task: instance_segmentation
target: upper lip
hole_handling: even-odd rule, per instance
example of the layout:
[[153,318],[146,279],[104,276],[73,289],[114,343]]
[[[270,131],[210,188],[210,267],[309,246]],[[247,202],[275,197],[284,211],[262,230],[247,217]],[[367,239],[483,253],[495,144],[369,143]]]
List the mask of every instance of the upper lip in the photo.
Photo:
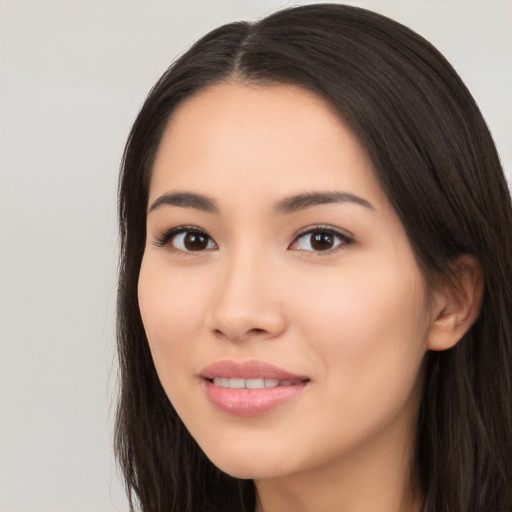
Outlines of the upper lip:
[[209,365],[200,372],[200,376],[205,379],[211,380],[216,377],[228,378],[254,379],[259,378],[294,381],[305,380],[311,380],[306,376],[294,374],[271,364],[262,361],[254,360],[243,361],[227,360],[222,360]]

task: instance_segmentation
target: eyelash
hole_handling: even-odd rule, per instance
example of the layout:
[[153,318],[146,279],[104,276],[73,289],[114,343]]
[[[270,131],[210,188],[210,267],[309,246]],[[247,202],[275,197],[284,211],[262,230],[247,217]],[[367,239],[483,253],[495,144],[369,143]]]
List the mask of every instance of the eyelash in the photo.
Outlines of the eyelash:
[[[298,243],[298,242],[302,237],[316,233],[327,234],[332,236],[341,242],[332,248],[322,251],[314,251],[304,250],[304,252],[310,252],[318,256],[325,256],[336,252],[346,246],[348,246],[354,243],[354,239],[346,232],[327,225],[317,225],[305,228],[304,228],[295,235],[291,246]],[[294,250],[300,250],[299,248]]]
[[[290,245],[290,247],[298,243],[301,238],[307,235],[315,233],[328,234],[339,240],[338,244],[332,248],[324,251],[304,250],[302,251],[312,253],[319,256],[328,255],[338,251],[343,247],[354,243],[354,239],[345,232],[331,226],[315,225],[304,229],[295,234],[293,241]],[[208,234],[208,233],[196,226],[177,226],[163,233],[154,243],[157,247],[163,247],[168,246],[170,241],[176,236],[180,234],[190,233],[202,236],[213,242],[217,248],[218,246]],[[206,249],[195,251],[186,251],[170,246],[169,249],[178,254],[188,254],[196,252],[204,252]],[[302,249],[290,249],[299,251]]]
[[[187,233],[191,233],[203,236],[208,239],[212,241],[214,240],[204,231],[196,226],[186,226],[178,226],[170,229],[162,234],[154,243],[157,247],[163,247],[167,246],[172,239],[176,236],[180,234]],[[195,252],[195,251],[183,251],[172,247],[169,248],[175,252],[180,253]],[[202,251],[196,251],[197,253]]]

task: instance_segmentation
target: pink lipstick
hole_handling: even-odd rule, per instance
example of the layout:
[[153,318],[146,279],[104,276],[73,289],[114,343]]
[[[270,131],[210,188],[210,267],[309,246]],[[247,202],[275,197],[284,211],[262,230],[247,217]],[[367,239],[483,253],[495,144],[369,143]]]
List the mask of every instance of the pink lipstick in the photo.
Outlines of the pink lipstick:
[[211,402],[219,409],[230,414],[247,417],[260,415],[292,399],[302,392],[310,381],[308,377],[293,374],[268,363],[253,360],[241,362],[230,360],[223,360],[208,366],[199,374],[203,380],[206,393]]

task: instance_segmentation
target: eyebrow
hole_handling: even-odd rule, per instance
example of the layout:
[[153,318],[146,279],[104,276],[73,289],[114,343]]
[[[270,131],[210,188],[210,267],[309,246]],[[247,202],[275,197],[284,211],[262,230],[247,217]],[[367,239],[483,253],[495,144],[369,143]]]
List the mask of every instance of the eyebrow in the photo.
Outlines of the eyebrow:
[[148,213],[149,213],[159,208],[164,205],[175,206],[187,208],[191,208],[210,213],[219,213],[219,208],[215,200],[204,195],[188,192],[177,192],[175,193],[166,193],[156,199],[149,208]]
[[274,209],[277,214],[289,214],[301,210],[321,205],[337,203],[351,203],[359,205],[376,212],[374,207],[371,203],[364,199],[351,193],[335,191],[327,191],[325,192],[310,192],[292,196],[284,199],[277,204]]
[[[274,213],[284,215],[321,205],[339,203],[350,203],[359,205],[369,209],[375,211],[373,205],[366,200],[360,197],[350,193],[337,191],[327,191],[325,192],[308,192],[288,197],[278,202],[274,207]],[[196,209],[208,213],[219,213],[220,210],[215,200],[204,195],[190,192],[176,192],[163,194],[155,200],[149,208],[148,213],[153,211],[165,205]]]

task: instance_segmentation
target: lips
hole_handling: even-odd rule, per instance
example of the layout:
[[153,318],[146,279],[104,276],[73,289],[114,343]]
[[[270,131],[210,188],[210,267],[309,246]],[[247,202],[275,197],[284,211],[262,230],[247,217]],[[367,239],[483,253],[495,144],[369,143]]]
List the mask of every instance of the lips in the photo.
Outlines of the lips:
[[213,384],[222,387],[234,389],[258,389],[275,387],[280,386],[287,386],[299,384],[303,381],[284,380],[260,378],[248,379],[238,378],[216,377],[213,380]]
[[294,374],[270,364],[260,361],[246,361],[242,362],[230,360],[217,362],[207,367],[200,373],[206,394],[215,407],[223,412],[234,415],[247,417],[263,414],[289,401],[301,394],[310,381],[309,377]]
[[295,381],[310,380],[307,376],[296,375],[278,367],[261,361],[253,360],[245,361],[223,360],[210,365],[203,370],[200,375],[206,379],[212,380],[216,377],[226,378],[251,379],[256,379],[260,378],[269,379],[273,379],[281,381]]

